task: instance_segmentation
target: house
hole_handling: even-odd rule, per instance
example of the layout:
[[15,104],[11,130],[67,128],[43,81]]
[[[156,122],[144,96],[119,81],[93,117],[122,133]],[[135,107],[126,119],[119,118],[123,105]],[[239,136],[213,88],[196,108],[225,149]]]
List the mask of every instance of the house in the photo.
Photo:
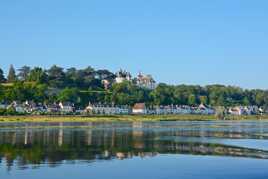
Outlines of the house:
[[92,105],[90,102],[89,105],[86,107],[85,112],[89,114],[93,114],[110,115],[115,115],[124,114],[126,115],[130,113],[129,111],[130,111],[128,106],[120,106],[108,105],[104,105],[102,104]]
[[93,114],[94,107],[89,101],[89,105],[85,108],[84,112],[86,113]]
[[6,108],[9,109],[13,108],[16,112],[21,113],[26,113],[27,112],[24,106],[22,105],[24,104],[22,104],[17,101],[14,101]]
[[146,108],[145,103],[136,103],[132,109],[132,113],[135,114],[146,114],[147,112]]
[[265,111],[261,106],[259,109],[259,114],[263,115]]
[[125,81],[131,81],[131,77],[132,78],[130,73],[122,70],[120,70],[120,71],[116,73],[116,78],[115,79],[116,83],[121,83]]
[[104,86],[105,90],[108,90],[111,84],[108,80],[105,79],[101,81],[103,86]]
[[69,102],[60,102],[59,104],[60,110],[61,112],[66,113],[73,113],[75,110],[74,104]]
[[151,75],[145,75],[141,73],[139,73],[139,74],[135,80],[136,85],[142,88],[144,88],[152,90],[156,88],[156,82]]
[[201,114],[211,115],[216,113],[216,111],[212,108],[204,104],[200,104],[197,110],[198,110],[198,113]]
[[0,109],[5,109],[9,106],[8,105],[4,103],[0,103]]
[[232,107],[234,108],[229,108],[228,113],[232,115],[243,115],[244,113],[244,109],[241,107]]
[[51,113],[56,113],[60,111],[60,108],[58,104],[54,103],[54,104],[45,105],[46,111],[46,112]]
[[32,101],[28,101],[28,100],[24,102],[23,105],[24,109],[28,112],[26,113],[31,113],[35,111],[38,111],[38,107],[36,103]]

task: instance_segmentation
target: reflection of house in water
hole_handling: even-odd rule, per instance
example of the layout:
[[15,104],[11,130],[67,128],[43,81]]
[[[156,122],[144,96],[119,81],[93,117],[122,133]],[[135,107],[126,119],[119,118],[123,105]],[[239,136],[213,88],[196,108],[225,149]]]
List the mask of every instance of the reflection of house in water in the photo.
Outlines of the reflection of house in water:
[[59,128],[58,141],[58,145],[61,146],[62,146],[63,142],[63,123],[61,123],[63,122],[59,123]]
[[143,125],[142,124],[144,123],[140,122],[133,122],[132,125],[132,133],[134,141],[133,143],[133,147],[136,149],[144,149],[143,133],[143,128],[142,130]]
[[92,122],[88,122],[87,125],[88,129],[86,129],[85,142],[87,146],[88,144],[88,146],[92,144]]
[[[48,124],[54,126],[51,128],[47,127],[41,129],[31,125],[27,124],[22,128],[14,130],[0,130],[0,160],[8,159],[8,165],[13,166],[15,161],[17,165],[28,165],[32,164],[37,165],[46,163],[51,164],[59,164],[63,161],[83,160],[92,162],[96,160],[125,159],[136,157],[152,157],[158,154],[182,154],[201,155],[224,156],[244,157],[268,159],[268,151],[238,147],[214,143],[208,143],[208,140],[197,139],[201,137],[228,138],[236,138],[240,139],[257,137],[244,132],[238,127],[229,132],[219,131],[213,131],[207,130],[205,125],[199,125],[200,129],[196,130],[190,130],[186,128],[175,129],[168,126],[163,131],[163,126],[155,123],[154,128],[148,128],[148,124],[140,122],[117,124],[105,124],[90,122],[92,123],[83,123],[83,127],[80,126],[66,127],[64,123],[58,123]],[[182,139],[191,136],[196,137],[196,141],[188,140],[174,140],[177,138]],[[264,139],[268,139],[268,136],[263,135],[258,137]],[[159,137],[165,137],[169,137],[163,140]],[[257,131],[262,131],[265,129],[260,129]],[[8,147],[8,151],[3,149]]]
[[24,145],[27,145],[28,143],[28,125],[26,124],[25,128],[24,141]]

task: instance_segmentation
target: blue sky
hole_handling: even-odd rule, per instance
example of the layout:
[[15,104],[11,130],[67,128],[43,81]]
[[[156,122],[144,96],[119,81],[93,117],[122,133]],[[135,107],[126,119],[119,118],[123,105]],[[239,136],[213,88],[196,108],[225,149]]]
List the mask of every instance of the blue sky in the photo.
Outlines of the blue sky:
[[204,85],[218,83],[239,86],[246,88],[259,88],[268,89],[267,72],[268,62],[268,10],[268,0],[189,0],[185,1],[177,0],[79,0],[72,1],[64,0],[9,0],[0,2],[0,67],[6,71],[11,63],[17,68],[25,65],[47,67],[56,64],[67,68],[73,66],[80,68],[90,65],[96,68],[107,68],[113,71],[123,68],[135,74],[140,71],[151,74],[159,81],[174,84],[197,84]]

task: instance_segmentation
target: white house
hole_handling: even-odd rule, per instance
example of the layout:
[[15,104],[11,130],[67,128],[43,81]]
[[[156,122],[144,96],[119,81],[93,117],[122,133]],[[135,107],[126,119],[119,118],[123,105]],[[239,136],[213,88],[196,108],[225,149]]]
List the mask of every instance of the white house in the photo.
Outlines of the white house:
[[234,108],[229,108],[228,113],[232,115],[240,115],[244,114],[244,109],[241,107],[232,107]]
[[105,105],[100,105],[102,104],[96,105],[92,105],[90,102],[89,105],[86,107],[85,111],[86,113],[95,114],[110,115],[125,114],[129,114],[130,112],[129,107],[127,106],[121,106]]
[[139,73],[139,75],[137,77],[136,81],[136,85],[142,88],[152,89],[150,90],[152,90],[156,88],[156,82],[151,75],[146,75]]
[[199,114],[203,114],[210,115],[217,113],[216,112],[214,109],[207,106],[203,104],[200,104],[198,108],[198,110]]
[[110,85],[110,82],[107,80],[105,79],[101,81],[103,85],[106,90],[109,89]]
[[125,81],[131,81],[131,77],[132,78],[130,73],[122,70],[120,70],[120,71],[116,73],[116,78],[115,79],[116,83],[121,83]]
[[136,103],[132,109],[132,113],[135,114],[146,114],[147,112],[146,108],[145,103]]
[[7,107],[7,105],[6,104],[0,103],[0,109],[6,109]]
[[26,113],[27,112],[23,105],[20,103],[16,101],[14,101],[6,108],[13,108],[16,112],[21,113]]
[[75,109],[74,104],[68,102],[66,103],[60,102],[59,104],[60,110],[61,112],[66,113],[71,113],[75,111]]

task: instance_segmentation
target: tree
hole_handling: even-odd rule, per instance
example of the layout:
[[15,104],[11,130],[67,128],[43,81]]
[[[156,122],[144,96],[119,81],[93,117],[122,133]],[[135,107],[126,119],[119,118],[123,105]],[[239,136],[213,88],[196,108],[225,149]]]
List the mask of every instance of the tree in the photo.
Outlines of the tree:
[[4,96],[5,92],[3,87],[0,83],[0,102],[4,100],[4,98],[5,94]]
[[24,81],[26,81],[28,79],[31,69],[29,66],[25,66],[21,67],[18,71],[19,71],[18,76],[19,80]]
[[58,101],[65,102],[69,102],[74,103],[76,104],[80,102],[81,100],[79,96],[79,90],[75,88],[64,88],[66,89],[62,90],[58,96]]
[[200,103],[204,104],[208,104],[208,100],[207,96],[200,96],[199,99]]
[[48,78],[47,74],[45,72],[42,68],[36,67],[35,68],[31,70],[28,78],[28,81],[39,83],[46,83]]
[[3,70],[0,68],[0,83],[2,83],[6,82],[6,81]]
[[175,100],[174,99],[174,93],[173,95],[174,87],[172,86],[170,86],[166,84],[162,83],[163,84],[159,84],[157,88],[153,91],[152,91],[151,95],[153,99],[153,103],[156,105],[168,105],[173,104]]
[[53,65],[47,72],[48,76],[48,80],[49,84],[53,87],[57,87],[60,88],[64,87],[65,83],[65,74],[63,70],[64,69],[55,65]]
[[11,83],[16,81],[16,73],[14,68],[13,65],[10,65],[10,67],[7,79],[8,82]]
[[81,76],[81,79],[79,79],[78,70],[75,68],[71,68],[67,69],[67,70],[65,74],[66,74],[66,83],[68,87],[73,87],[78,86],[79,82],[79,81],[83,81],[81,80],[82,78]]
[[[82,88],[88,88],[92,85],[96,84],[96,81],[94,81],[95,79],[95,70],[91,67],[90,66],[82,70],[79,70],[78,75],[79,75],[79,79],[82,79],[82,83],[80,84]],[[101,83],[102,82],[98,83],[101,84]]]
[[125,81],[125,82],[117,84],[114,84],[111,89],[112,94],[111,95],[111,102],[115,104],[122,105],[132,105],[138,102],[149,102],[148,100],[149,92],[139,88],[132,84],[131,82]]
[[189,95],[188,100],[188,105],[196,105],[197,104],[196,97],[194,94],[190,94],[192,95]]
[[35,101],[38,102],[43,103],[48,101],[48,97],[49,98],[47,93],[48,87],[46,84],[36,84],[31,87],[33,87],[32,91],[34,92],[30,95],[32,95],[30,98],[30,99]]
[[98,70],[97,72],[96,70],[96,75],[98,79],[102,80],[106,79],[105,80],[113,81],[116,77],[116,75],[108,70]]
[[255,97],[255,101],[258,106],[262,106],[265,105],[264,102],[265,96],[264,92],[263,92],[259,90],[258,90]]
[[23,82],[15,82],[13,86],[10,88],[9,88],[5,91],[5,95],[6,99],[10,102],[15,101],[21,101],[28,100],[27,98],[26,100],[27,92],[25,90],[25,86]]

